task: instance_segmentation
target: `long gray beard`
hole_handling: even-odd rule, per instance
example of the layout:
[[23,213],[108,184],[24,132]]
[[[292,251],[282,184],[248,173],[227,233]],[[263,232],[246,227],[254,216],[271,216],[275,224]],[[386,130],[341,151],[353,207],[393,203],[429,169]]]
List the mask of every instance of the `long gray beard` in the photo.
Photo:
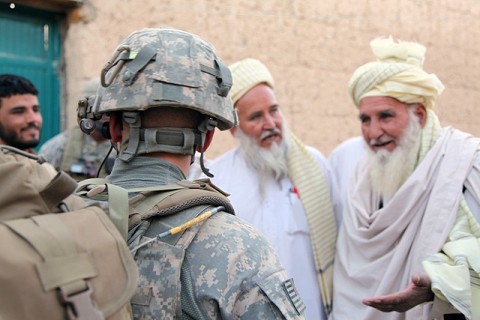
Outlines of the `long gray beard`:
[[235,136],[240,140],[240,149],[242,152],[248,165],[258,173],[259,177],[259,182],[260,192],[263,198],[265,191],[266,183],[271,177],[277,182],[288,176],[288,165],[287,161],[288,147],[288,143],[286,138],[284,137],[289,133],[284,122],[282,131],[283,131],[282,141],[279,143],[273,143],[269,149],[266,149],[259,146],[254,139],[247,135],[239,128],[237,130]]
[[368,148],[368,164],[369,176],[372,188],[375,193],[379,194],[384,203],[388,202],[400,188],[414,170],[417,163],[421,139],[421,128],[417,117],[413,114],[413,110],[409,110],[409,123],[406,128],[398,146],[391,152],[384,150],[375,152]]

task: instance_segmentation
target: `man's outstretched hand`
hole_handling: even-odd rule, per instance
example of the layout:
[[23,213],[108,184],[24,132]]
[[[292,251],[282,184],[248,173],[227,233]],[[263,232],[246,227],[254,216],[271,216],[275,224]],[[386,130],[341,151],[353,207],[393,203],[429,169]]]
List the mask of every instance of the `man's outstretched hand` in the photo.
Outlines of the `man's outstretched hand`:
[[416,274],[412,276],[410,284],[403,290],[391,294],[363,299],[363,304],[377,309],[384,312],[390,312],[395,311],[400,312],[404,312],[422,303],[433,300],[434,295],[431,289],[431,281],[427,274],[420,275]]

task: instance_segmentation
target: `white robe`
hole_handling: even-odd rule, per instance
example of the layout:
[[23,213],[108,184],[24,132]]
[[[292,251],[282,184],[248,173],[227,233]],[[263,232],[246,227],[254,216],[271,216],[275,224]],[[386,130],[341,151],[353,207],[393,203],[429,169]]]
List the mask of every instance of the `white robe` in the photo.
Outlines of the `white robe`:
[[441,136],[409,178],[394,196],[382,209],[378,209],[380,199],[370,191],[368,181],[365,160],[360,161],[355,172],[354,181],[349,190],[344,208],[343,223],[339,233],[334,271],[334,291],[332,320],[354,319],[373,320],[428,319],[430,303],[418,306],[405,313],[384,313],[361,304],[363,298],[393,293],[406,288],[413,274],[424,272],[421,262],[424,258],[439,251],[446,239],[456,218],[460,196],[464,185],[475,191],[480,187],[480,179],[478,172],[480,164],[478,150],[480,140],[453,129],[444,129]]
[[366,153],[366,145],[363,137],[357,136],[344,141],[335,148],[330,154],[328,158],[328,163],[330,168],[338,190],[342,198],[345,196],[356,166],[358,162]]
[[[266,183],[265,199],[260,197],[259,177],[257,172],[248,167],[240,151],[237,147],[223,155],[211,163],[209,169],[215,176],[212,180],[214,184],[230,194],[230,199],[238,217],[245,220],[261,231],[273,247],[279,257],[289,276],[293,278],[300,295],[306,306],[305,314],[307,319],[318,320],[326,319],[322,306],[320,290],[317,280],[311,246],[308,226],[304,208],[298,196],[294,191],[294,187],[290,179],[285,178],[278,182],[269,179]],[[320,152],[310,147],[307,147],[320,166],[327,180],[327,184],[331,187],[330,176],[326,160]],[[336,213],[339,203],[336,197],[338,193],[330,189],[330,193],[334,199],[333,204]],[[340,217],[336,216],[337,223]]]

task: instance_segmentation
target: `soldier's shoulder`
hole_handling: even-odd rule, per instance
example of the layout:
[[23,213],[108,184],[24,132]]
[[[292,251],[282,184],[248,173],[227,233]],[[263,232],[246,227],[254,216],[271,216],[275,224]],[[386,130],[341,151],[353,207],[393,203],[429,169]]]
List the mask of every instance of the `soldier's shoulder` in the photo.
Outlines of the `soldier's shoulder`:
[[196,263],[221,270],[236,270],[235,274],[229,276],[241,278],[260,278],[265,277],[273,272],[279,272],[284,270],[275,252],[263,235],[249,224],[233,215],[223,212],[219,212],[206,221],[196,235],[190,246],[188,254],[196,259]]
[[39,154],[45,154],[51,152],[55,152],[59,149],[63,149],[64,148],[68,138],[68,131],[63,131],[46,141],[41,147],[39,151]]
[[246,221],[232,214],[229,214],[225,212],[219,212],[219,213],[210,218],[204,225],[202,232],[207,235],[209,234],[213,236],[221,235],[225,237],[245,237],[254,241],[257,240],[265,240],[261,232],[256,229]]
[[[224,212],[220,212],[207,220],[197,234],[186,253],[190,274],[193,279],[196,287],[204,293],[207,292],[226,304],[219,307],[232,311],[237,316],[249,319],[257,318],[268,319],[303,319],[304,306],[295,288],[293,281],[287,277],[285,271],[273,249],[259,231],[240,219]],[[248,305],[243,305],[243,299],[248,300]]]

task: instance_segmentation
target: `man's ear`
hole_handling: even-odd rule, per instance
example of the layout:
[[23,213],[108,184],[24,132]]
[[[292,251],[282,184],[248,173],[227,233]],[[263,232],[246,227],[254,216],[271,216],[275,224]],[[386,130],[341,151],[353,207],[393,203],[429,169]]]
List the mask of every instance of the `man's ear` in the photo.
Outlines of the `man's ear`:
[[[205,151],[207,150],[213,138],[213,137],[215,130],[210,130],[212,131],[207,131],[205,139],[204,150]],[[201,149],[201,146],[197,146],[197,151],[199,152],[203,151]]]
[[117,112],[113,112],[110,114],[109,125],[109,130],[112,142],[117,143],[122,141],[122,126],[123,128],[122,122],[122,118],[121,113]]
[[414,114],[418,117],[420,122],[421,128],[424,128],[427,118],[427,111],[424,105],[423,104],[419,104],[414,108],[416,108]]

